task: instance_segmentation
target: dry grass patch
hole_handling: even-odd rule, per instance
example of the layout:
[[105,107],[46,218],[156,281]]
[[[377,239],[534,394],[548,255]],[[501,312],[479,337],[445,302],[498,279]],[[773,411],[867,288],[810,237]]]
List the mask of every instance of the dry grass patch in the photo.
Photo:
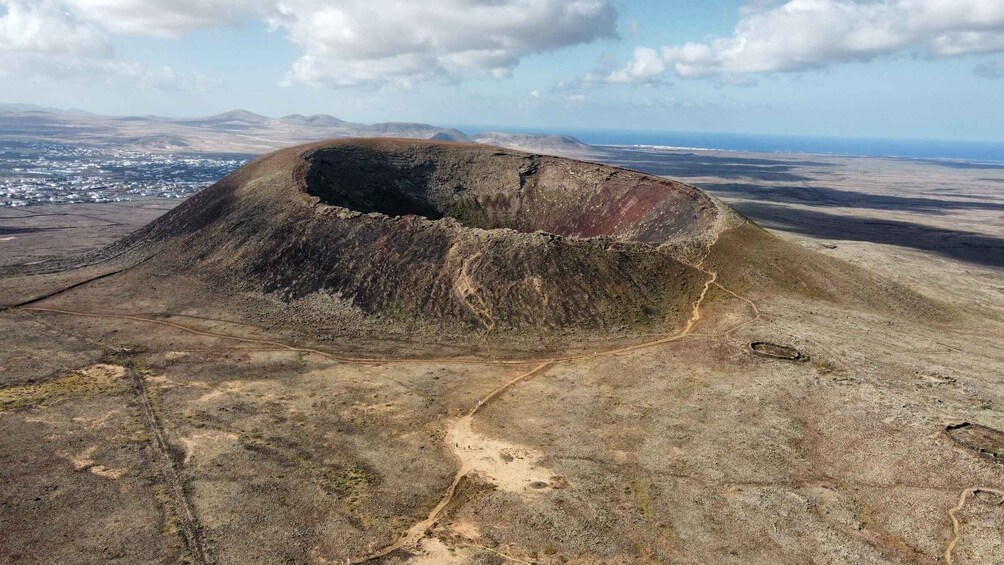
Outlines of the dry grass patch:
[[76,371],[67,375],[43,382],[23,385],[18,385],[0,389],[0,412],[54,403],[69,397],[89,396],[114,391],[121,391],[124,387],[125,368],[117,365],[97,364]]

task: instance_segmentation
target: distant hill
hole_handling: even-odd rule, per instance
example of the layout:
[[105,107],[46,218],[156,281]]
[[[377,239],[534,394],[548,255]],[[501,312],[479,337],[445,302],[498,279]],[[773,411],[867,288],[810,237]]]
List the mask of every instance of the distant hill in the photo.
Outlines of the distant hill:
[[305,116],[300,114],[292,114],[278,119],[285,123],[300,125],[304,125],[326,127],[332,127],[339,126],[349,123],[345,121],[333,116],[325,114],[317,114],[309,116]]
[[161,149],[164,150],[173,150],[186,149],[190,146],[184,139],[178,136],[170,135],[150,135],[124,140],[124,142],[135,147],[151,150]]
[[584,155],[592,152],[592,147],[571,136],[550,134],[520,134],[493,132],[480,132],[470,137],[474,142],[481,143],[530,152],[557,155]]
[[52,113],[52,109],[32,104],[0,104],[0,112],[48,112]]
[[239,109],[222,113],[205,119],[207,121],[214,122],[219,122],[240,121],[248,123],[264,124],[272,120],[270,118],[244,110]]
[[232,129],[244,129],[265,126],[273,119],[244,110],[235,110],[203,118],[177,120],[178,124],[201,127],[210,127]]
[[355,125],[352,130],[354,135],[360,137],[396,137],[405,138],[428,139],[439,134],[443,140],[456,141],[471,141],[468,136],[458,130],[450,128],[445,128],[423,123],[397,122],[387,122],[368,125]]
[[460,142],[470,142],[471,140],[467,135],[455,130],[451,130],[457,133],[451,133],[451,131],[442,131],[438,132],[429,138],[430,140],[435,141]]
[[42,106],[34,104],[14,103],[10,104],[0,104],[0,113],[45,113],[69,115],[96,115],[86,111],[74,108],[68,109],[64,109]]
[[63,110],[28,104],[2,104],[0,108],[0,139],[44,141],[106,147],[129,148],[155,152],[185,151],[190,152],[259,154],[280,148],[307,142],[350,137],[406,138],[465,143],[475,142],[534,153],[585,158],[593,155],[593,148],[570,136],[484,132],[470,136],[456,129],[416,122],[386,122],[371,124],[352,123],[328,114],[293,114],[274,118],[239,109],[199,118],[173,118],[154,116],[104,116],[76,110]]

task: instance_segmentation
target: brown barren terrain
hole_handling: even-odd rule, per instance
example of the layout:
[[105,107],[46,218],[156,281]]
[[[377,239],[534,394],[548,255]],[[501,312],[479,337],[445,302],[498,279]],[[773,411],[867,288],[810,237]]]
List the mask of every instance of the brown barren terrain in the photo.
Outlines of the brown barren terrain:
[[[937,251],[839,236],[778,237],[689,186],[608,167],[474,146],[380,141],[303,147],[262,158],[116,243],[111,241],[141,224],[98,230],[73,217],[52,218],[80,235],[70,249],[47,249],[49,232],[26,232],[3,244],[0,386],[0,560],[6,562],[383,563],[992,563],[1004,559],[1001,465],[993,456],[1004,422],[1001,270],[983,249],[965,257],[948,244]],[[753,341],[792,347],[808,358],[801,363],[755,355]],[[42,220],[20,211],[3,216],[5,226]]]

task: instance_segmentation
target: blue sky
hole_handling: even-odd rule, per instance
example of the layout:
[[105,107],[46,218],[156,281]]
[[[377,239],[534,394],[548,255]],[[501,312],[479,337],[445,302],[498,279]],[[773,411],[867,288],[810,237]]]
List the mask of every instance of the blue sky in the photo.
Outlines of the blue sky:
[[239,107],[267,115],[327,113],[352,121],[414,121],[551,129],[633,129],[1004,141],[1004,2],[997,0],[811,0],[731,2],[575,0],[443,0],[429,4],[399,0],[157,0],[0,0],[0,102],[24,102],[110,114],[207,115]]

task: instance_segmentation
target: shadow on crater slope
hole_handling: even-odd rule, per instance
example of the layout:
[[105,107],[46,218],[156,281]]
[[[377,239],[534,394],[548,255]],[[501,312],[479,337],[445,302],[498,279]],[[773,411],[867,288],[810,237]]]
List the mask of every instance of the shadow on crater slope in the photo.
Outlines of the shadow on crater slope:
[[556,329],[605,335],[680,326],[687,320],[708,276],[693,265],[715,236],[729,210],[695,187],[613,167],[476,145],[395,140],[339,140],[284,150],[252,162],[105,252],[157,254],[144,269],[192,275],[224,295],[263,296],[291,312],[301,307],[329,320],[379,319],[382,326],[412,331],[431,327],[446,332],[513,334],[549,332]]
[[[365,335],[381,340],[388,336],[462,344],[491,335],[495,341],[549,348],[580,339],[632,339],[636,336],[672,333],[687,325],[714,280],[741,292],[782,292],[874,308],[929,311],[930,305],[915,294],[845,264],[784,243],[693,186],[614,167],[477,145],[407,140],[353,140],[318,143],[279,151],[248,164],[133,234],[77,262],[106,275],[88,291],[107,296],[94,304],[125,298],[157,301],[161,310],[202,312],[208,305],[274,327],[351,337]],[[14,304],[52,294],[34,283],[59,265],[25,266],[11,285],[33,289],[11,299]],[[84,277],[61,277],[79,288]]]

